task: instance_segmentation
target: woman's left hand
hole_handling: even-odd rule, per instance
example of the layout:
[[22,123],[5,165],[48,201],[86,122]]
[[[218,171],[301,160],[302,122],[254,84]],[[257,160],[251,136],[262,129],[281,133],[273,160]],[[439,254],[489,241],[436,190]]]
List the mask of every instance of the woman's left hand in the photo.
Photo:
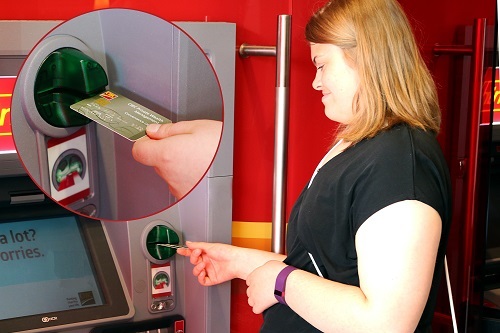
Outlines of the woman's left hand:
[[278,261],[272,260],[267,262],[263,265],[257,268],[249,274],[246,280],[247,287],[248,304],[251,306],[254,313],[259,314],[271,306],[278,302],[274,295],[275,282],[278,275],[282,269],[286,267],[285,263]]

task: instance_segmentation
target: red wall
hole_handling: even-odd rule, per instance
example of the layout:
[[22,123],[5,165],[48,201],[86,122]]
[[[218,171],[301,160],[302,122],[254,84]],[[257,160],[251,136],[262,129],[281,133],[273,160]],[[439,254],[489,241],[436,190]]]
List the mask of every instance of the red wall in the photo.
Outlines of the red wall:
[[[315,72],[310,60],[308,47],[303,37],[303,29],[311,13],[326,0],[255,0],[249,1],[207,0],[176,1],[174,5],[171,1],[145,0],[82,0],[78,1],[56,0],[30,0],[4,3],[0,12],[0,19],[68,19],[100,6],[123,7],[142,10],[172,21],[218,21],[235,22],[237,26],[237,46],[244,42],[255,45],[274,45],[276,38],[276,23],[278,14],[292,14],[292,54],[290,100],[290,113],[287,212],[330,143],[334,125],[324,117],[319,94],[310,87]],[[251,57],[246,59],[236,58],[236,72],[234,179],[234,192],[233,221],[270,223],[272,212],[275,58]],[[439,92],[445,120],[449,118],[448,59],[432,56],[432,49],[435,44],[453,44],[456,26],[471,24],[475,17],[487,17],[492,23],[494,18],[495,0],[424,0],[420,1],[400,0],[414,24],[416,34],[425,57],[439,87]],[[233,282],[232,332],[256,332],[261,321],[260,316],[253,315],[246,303],[244,283]],[[453,139],[449,137],[450,124],[445,121],[440,139],[445,152]],[[268,247],[269,241],[255,242],[254,247]],[[457,239],[451,239],[451,247],[459,247]]]

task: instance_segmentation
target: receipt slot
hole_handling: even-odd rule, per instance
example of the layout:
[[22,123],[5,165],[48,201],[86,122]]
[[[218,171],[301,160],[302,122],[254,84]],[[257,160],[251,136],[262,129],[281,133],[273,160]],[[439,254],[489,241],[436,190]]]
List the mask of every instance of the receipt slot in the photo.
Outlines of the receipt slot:
[[133,142],[88,119],[70,108],[72,104],[107,90],[131,100],[174,122],[199,119],[223,121],[223,105],[221,89],[213,67],[206,54],[190,36],[177,26],[150,14],[128,9],[105,9],[84,14],[59,25],[41,39],[29,55],[18,76],[12,98],[11,115],[14,141],[21,160],[29,174],[38,186],[53,199],[69,209],[85,215],[107,220],[134,220],[155,214],[169,207],[179,200],[170,193],[168,186],[152,168],[136,162],[131,154]]

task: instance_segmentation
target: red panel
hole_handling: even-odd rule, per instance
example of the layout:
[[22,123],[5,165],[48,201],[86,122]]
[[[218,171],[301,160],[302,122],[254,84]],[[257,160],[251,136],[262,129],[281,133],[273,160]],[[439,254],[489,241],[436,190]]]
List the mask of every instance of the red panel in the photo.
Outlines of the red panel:
[[[500,123],[500,81],[499,76],[500,72],[498,66],[495,70],[495,78],[494,83],[492,82],[493,72],[492,68],[488,67],[486,72],[484,76],[483,89],[483,97],[482,99],[483,103],[481,115],[481,124],[490,124],[490,110],[494,111],[493,112],[493,123]],[[493,92],[494,96],[491,96]]]
[[11,97],[15,82],[16,78],[14,77],[0,77],[0,153],[3,151],[10,151],[15,150],[14,143],[12,138],[12,134],[10,118],[10,111]]
[[3,1],[0,13],[0,20],[55,20],[68,19],[86,12],[93,10],[94,0],[67,1],[63,0],[53,0],[49,1],[45,0],[25,0],[21,1]]

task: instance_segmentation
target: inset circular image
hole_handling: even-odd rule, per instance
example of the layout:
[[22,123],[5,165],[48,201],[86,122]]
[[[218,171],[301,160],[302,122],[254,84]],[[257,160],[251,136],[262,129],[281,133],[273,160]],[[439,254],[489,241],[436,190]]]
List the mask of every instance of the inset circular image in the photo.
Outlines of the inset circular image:
[[223,123],[223,103],[221,89],[216,74],[207,54],[190,36],[176,25],[148,13],[126,9],[103,9],[78,16],[59,25],[42,38],[28,56],[17,79],[12,97],[11,112],[12,131],[17,152],[27,172],[38,186],[50,197],[70,210],[104,220],[133,220],[153,215],[168,208],[186,196],[205,176],[213,161],[221,139]]

